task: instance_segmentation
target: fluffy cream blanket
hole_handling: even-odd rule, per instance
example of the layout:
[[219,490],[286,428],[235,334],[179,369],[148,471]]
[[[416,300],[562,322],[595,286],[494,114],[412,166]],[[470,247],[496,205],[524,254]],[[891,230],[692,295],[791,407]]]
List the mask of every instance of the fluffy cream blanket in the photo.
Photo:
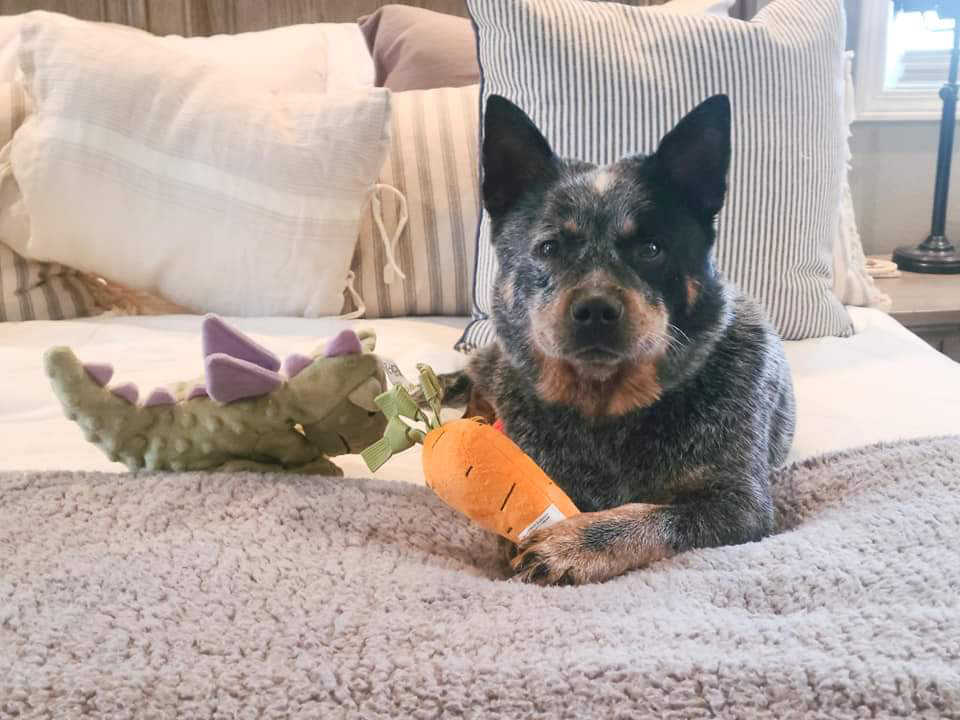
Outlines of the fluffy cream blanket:
[[492,538],[469,525],[421,487],[371,481],[279,476],[176,474],[0,474],[0,717],[7,718],[419,718],[452,717],[483,718],[765,718],[960,717],[960,438],[877,447],[836,455],[779,472],[775,481],[781,532],[757,544],[692,552],[599,586],[543,588],[505,582]]

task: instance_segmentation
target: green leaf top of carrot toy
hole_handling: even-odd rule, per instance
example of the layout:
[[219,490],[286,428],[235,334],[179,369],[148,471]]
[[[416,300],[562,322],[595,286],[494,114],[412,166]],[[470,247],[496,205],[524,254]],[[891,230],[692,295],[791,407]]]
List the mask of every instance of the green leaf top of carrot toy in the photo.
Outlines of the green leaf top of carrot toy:
[[423,422],[429,430],[440,426],[440,410],[442,399],[442,385],[432,369],[425,365],[419,365],[420,375],[420,382],[424,397],[434,414],[433,419],[419,407],[404,386],[398,385],[376,397],[375,402],[387,419],[387,425],[383,438],[361,452],[361,456],[371,471],[376,471],[395,454],[405,451],[417,443],[422,443],[425,436],[423,431],[410,425],[407,421]]
[[418,364],[417,368],[419,372],[419,379],[424,399],[434,413],[435,420],[435,424],[429,426],[432,428],[439,427],[441,423],[440,418],[441,408],[443,396],[443,387],[441,382],[431,367],[425,364]]

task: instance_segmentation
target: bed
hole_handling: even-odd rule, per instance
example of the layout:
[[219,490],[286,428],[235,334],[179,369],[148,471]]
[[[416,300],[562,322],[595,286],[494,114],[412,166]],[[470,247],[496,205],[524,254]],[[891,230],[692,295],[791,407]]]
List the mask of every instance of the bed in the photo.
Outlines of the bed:
[[[798,428],[790,459],[791,463],[828,453],[876,443],[960,433],[960,367],[878,310],[850,308],[858,332],[851,339],[825,338],[787,343],[787,353],[794,375],[798,400]],[[0,365],[8,375],[0,405],[0,431],[5,441],[0,470],[43,470],[124,471],[123,465],[110,462],[99,449],[85,442],[82,431],[64,418],[39,362],[44,350],[54,345],[70,345],[84,361],[103,361],[115,364],[116,377],[145,387],[160,386],[200,374],[199,316],[174,315],[146,317],[104,317],[62,322],[0,323]],[[358,321],[318,320],[287,318],[230,318],[241,329],[281,355],[310,348],[344,327],[373,328],[378,334],[378,352],[396,361],[404,372],[413,377],[415,362],[428,362],[441,372],[461,367],[465,357],[452,349],[468,319],[435,317]],[[416,449],[378,471],[377,478],[421,483]],[[358,456],[349,456],[338,461],[349,476],[370,475]]]
[[[79,428],[64,418],[40,367],[41,353],[52,344],[70,344],[82,358],[112,360],[118,376],[147,385],[194,374],[200,359],[197,316],[116,317],[0,325],[0,366],[5,370],[0,427],[0,716],[205,717],[769,717],[957,717],[960,706],[956,543],[960,538],[960,441],[935,436],[960,435],[960,368],[879,311],[852,308],[855,336],[787,343],[799,407],[797,435],[788,465],[773,476],[779,532],[761,543],[689,553],[598,586],[541,589],[509,582],[493,537],[465,522],[423,487],[417,450],[393,459],[371,480],[357,457],[336,458],[348,477],[126,473],[85,442]],[[451,348],[467,319],[425,318],[354,323],[376,329],[380,351],[409,371],[418,359],[449,370],[463,361]],[[295,351],[337,331],[343,321],[246,317],[235,323],[275,351]]]
[[[200,314],[107,315],[54,321],[0,323],[0,718],[81,717],[341,718],[960,717],[960,562],[960,367],[877,309],[849,307],[853,335],[786,342],[797,397],[798,429],[787,463],[772,475],[777,531],[762,542],[686,553],[597,586],[544,588],[511,582],[495,539],[443,505],[423,484],[418,447],[401,454],[372,475],[357,455],[336,457],[344,478],[244,473],[129,473],[84,439],[81,429],[65,417],[42,369],[42,354],[50,346],[67,345],[85,362],[111,362],[116,378],[148,389],[200,374]],[[280,356],[309,350],[346,327],[374,329],[378,353],[412,375],[418,361],[445,372],[462,366],[466,357],[453,349],[470,318],[452,315],[363,320],[228,316],[228,321]],[[303,21],[348,21],[383,2],[136,3],[26,3],[168,33],[238,32]],[[410,2],[463,15],[460,1]],[[0,11],[23,11],[25,3],[0,2]]]

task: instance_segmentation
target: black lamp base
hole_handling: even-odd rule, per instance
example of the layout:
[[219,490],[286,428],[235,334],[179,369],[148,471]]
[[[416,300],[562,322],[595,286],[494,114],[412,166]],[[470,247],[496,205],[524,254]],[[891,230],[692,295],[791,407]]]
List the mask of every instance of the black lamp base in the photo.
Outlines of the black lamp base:
[[893,254],[893,260],[901,270],[910,272],[938,274],[960,274],[960,253],[944,239],[943,243],[934,243],[940,246],[936,249],[926,249],[925,245],[931,244],[930,240],[918,247],[901,246],[896,249]]

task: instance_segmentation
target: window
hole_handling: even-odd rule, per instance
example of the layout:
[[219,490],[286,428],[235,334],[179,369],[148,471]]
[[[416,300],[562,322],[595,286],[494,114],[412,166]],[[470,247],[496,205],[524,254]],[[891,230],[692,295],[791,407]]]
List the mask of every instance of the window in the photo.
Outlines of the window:
[[892,0],[864,0],[861,5],[861,12],[857,58],[857,85],[858,119],[866,121],[889,120],[939,120],[943,106],[937,94],[947,78],[953,35],[953,20],[940,20],[935,13],[906,12],[894,14]]

